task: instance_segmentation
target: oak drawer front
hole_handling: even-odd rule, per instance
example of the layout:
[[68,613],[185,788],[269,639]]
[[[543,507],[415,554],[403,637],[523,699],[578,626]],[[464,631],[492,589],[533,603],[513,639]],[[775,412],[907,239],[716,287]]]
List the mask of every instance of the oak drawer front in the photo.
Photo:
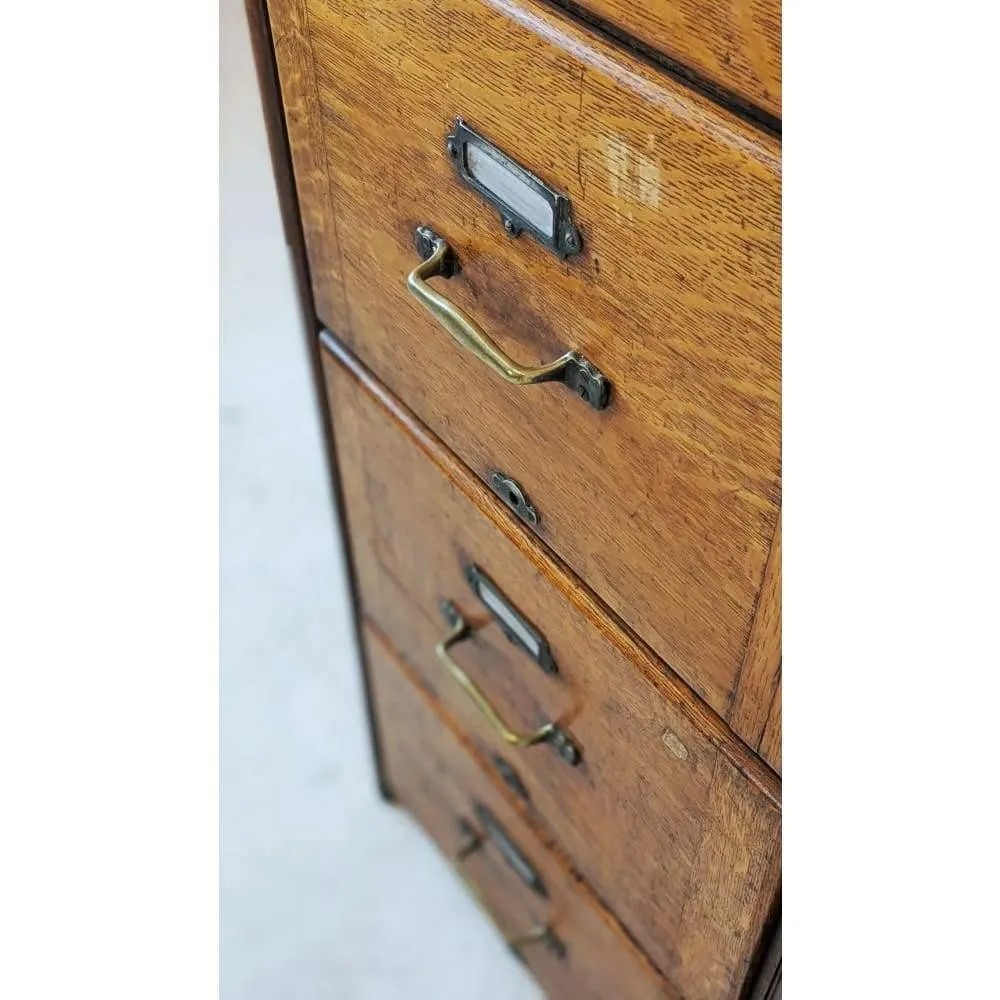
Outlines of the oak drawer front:
[[739,98],[781,118],[781,0],[583,0],[576,5],[588,9],[610,24],[632,35],[641,42],[681,64],[680,71],[688,67],[704,80],[733,92]]
[[[316,87],[306,133],[288,117],[321,319],[486,482],[498,469],[520,483],[538,514],[537,533],[724,718],[731,708],[780,503],[779,150],[772,142],[540,8],[524,3],[472,0],[382,5],[312,1],[300,22],[291,17],[296,1],[272,2],[285,98],[295,110],[308,104],[300,64],[313,67]],[[610,379],[610,406],[595,411],[562,385],[510,386],[452,340],[407,292],[407,277],[419,262],[413,235],[418,224],[428,224],[454,247],[460,272],[428,283],[468,313],[515,359],[536,364],[575,348]],[[444,143],[460,116],[527,169],[569,197],[584,249],[564,262],[526,234],[511,241],[496,210],[459,180]]]
[[[605,635],[615,627],[607,620],[588,621],[504,536],[411,440],[338,362],[327,355],[325,363],[361,606],[416,672],[569,856],[656,964],[686,996],[710,998],[736,996],[778,886],[780,814],[773,801],[741,774],[695,721],[678,693],[681,684],[641,672]],[[449,600],[472,628],[442,651],[476,686],[511,730],[527,734],[553,722],[558,731],[536,745],[512,748],[496,732],[436,649],[453,629],[440,607]],[[473,566],[479,574],[475,591],[468,572]]]
[[368,628],[364,635],[385,771],[391,792],[424,826],[495,921],[500,931],[527,963],[551,997],[636,1000],[679,1000],[677,993],[666,984],[593,897],[535,835],[525,821],[485,775],[424,695],[411,682],[411,676],[392,649]]

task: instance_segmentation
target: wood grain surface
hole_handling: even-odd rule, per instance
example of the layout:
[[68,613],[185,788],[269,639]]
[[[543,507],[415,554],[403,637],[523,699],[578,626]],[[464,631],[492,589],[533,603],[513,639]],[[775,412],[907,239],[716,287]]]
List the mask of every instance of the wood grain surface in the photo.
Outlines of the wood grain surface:
[[759,749],[761,755],[780,775],[782,770],[782,739],[781,716],[781,687],[779,679],[770,710],[768,720],[762,738]]
[[[538,534],[724,718],[731,712],[780,504],[780,148],[777,143],[546,8],[525,0],[443,0],[427,4],[271,0],[285,100],[306,111],[293,148],[301,198],[310,205],[306,234],[320,315],[404,402],[483,479],[498,467],[521,482],[542,516]],[[417,262],[412,235],[416,223],[429,223],[455,246],[462,269],[456,279],[436,284],[522,362],[540,362],[574,346],[608,375],[614,385],[610,409],[593,412],[561,386],[509,387],[454,344],[407,294],[404,279]],[[527,238],[508,240],[493,209],[457,181],[443,139],[460,115],[570,198],[586,251],[563,264]],[[337,310],[342,286],[348,315]]]
[[[382,744],[387,774],[397,799],[414,814],[476,894],[507,941],[539,925],[549,925],[566,947],[566,957],[559,959],[537,944],[523,946],[522,956],[552,1000],[680,1000],[680,995],[661,978],[565,862],[552,854],[470,754],[467,745],[413,682],[413,675],[375,631],[366,628],[364,640],[372,674],[375,701],[382,724]],[[463,819],[482,832],[474,813],[475,804],[484,804],[540,877],[547,895],[544,899],[527,886],[488,839],[462,861],[457,858],[460,847],[466,840],[459,825]]]
[[565,4],[571,8],[584,8],[696,73],[779,118],[781,113],[781,0],[581,0]]
[[733,705],[729,717],[730,724],[755,748],[760,744],[780,682],[781,648],[781,521],[778,522],[739,679],[734,694]]
[[306,0],[281,0],[280,4],[268,3],[274,53],[279,71],[287,137],[290,148],[303,234],[313,281],[313,293],[318,314],[326,324],[344,331],[349,317],[339,267],[330,270],[327,263],[331,255],[337,260],[340,254],[336,217],[331,196],[332,190],[323,145],[323,115],[316,82],[314,56],[308,42]]
[[[330,357],[326,362],[328,393],[333,406],[348,522],[355,541],[360,598],[365,612],[488,758],[501,753],[527,791],[532,817],[563,849],[660,970],[688,997],[735,997],[746,976],[775,896],[780,867],[780,810],[772,800],[742,774],[689,715],[690,693],[661,674],[651,676],[604,636],[615,628],[605,620],[602,630],[536,569],[462,490],[476,480],[456,468],[446,475],[342,365]],[[452,599],[469,621],[487,626],[454,648],[454,655],[512,724],[525,729],[553,719],[570,732],[583,753],[582,764],[572,768],[546,743],[516,751],[505,746],[435,658],[434,645],[448,631],[438,607],[440,599]],[[472,562],[482,569],[548,640],[559,672],[552,677],[506,639],[466,583],[462,570]],[[505,508],[492,501],[497,517],[510,518]]]

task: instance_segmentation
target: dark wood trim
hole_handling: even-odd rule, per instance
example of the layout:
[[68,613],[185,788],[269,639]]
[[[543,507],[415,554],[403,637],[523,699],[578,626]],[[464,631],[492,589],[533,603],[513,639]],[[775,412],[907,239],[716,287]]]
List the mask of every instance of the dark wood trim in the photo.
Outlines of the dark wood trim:
[[634,35],[589,10],[584,3],[573,0],[541,0],[550,6],[558,9],[586,28],[598,34],[669,76],[677,82],[719,105],[749,124],[769,133],[780,141],[782,133],[782,119],[722,84],[714,82],[690,67],[642,41]]
[[316,315],[308,264],[302,233],[301,219],[293,176],[279,83],[273,48],[273,41],[266,6],[266,0],[245,0],[244,6],[246,10],[273,171],[285,237],[292,259],[302,320],[311,338],[320,330],[320,323]]
[[746,994],[746,1000],[781,1000],[781,958],[782,954],[781,933],[781,920],[779,916],[763,953],[755,976],[750,979],[752,984]]
[[368,665],[364,648],[355,570],[355,560],[346,524],[332,420],[321,367],[318,335],[321,325],[316,311],[287,134],[266,0],[245,0],[245,5],[275,180],[286,240],[293,262],[302,327],[306,343],[313,388],[313,396],[322,432],[331,493],[346,568],[355,644],[360,661],[370,736],[380,792],[385,799],[393,801],[394,797],[385,777],[376,716],[374,711]]

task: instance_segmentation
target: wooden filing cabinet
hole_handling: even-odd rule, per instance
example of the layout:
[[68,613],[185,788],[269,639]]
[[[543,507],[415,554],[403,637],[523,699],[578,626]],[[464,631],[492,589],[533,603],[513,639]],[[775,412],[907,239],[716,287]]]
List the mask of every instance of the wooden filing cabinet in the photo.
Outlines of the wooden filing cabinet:
[[673,997],[697,1000],[780,995],[780,400],[780,8],[769,0],[591,0],[586,4],[512,0],[360,3],[329,0],[247,0],[269,130],[350,564],[382,790],[417,816],[549,994],[555,997]]

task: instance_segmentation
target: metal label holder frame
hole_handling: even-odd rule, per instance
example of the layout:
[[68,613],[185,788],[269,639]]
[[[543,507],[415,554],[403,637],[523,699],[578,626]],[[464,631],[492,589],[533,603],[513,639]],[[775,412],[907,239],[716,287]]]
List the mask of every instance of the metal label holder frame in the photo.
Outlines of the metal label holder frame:
[[[466,579],[479,600],[485,606],[508,639],[534,660],[545,673],[553,675],[558,673],[548,642],[538,630],[509,600],[486,573],[473,563],[464,569]],[[529,643],[518,633],[522,631],[528,637]],[[513,619],[514,628],[510,623]]]
[[[447,136],[447,149],[460,178],[465,184],[498,209],[506,232],[513,238],[525,230],[538,242],[563,260],[580,252],[583,238],[571,219],[571,206],[569,198],[551,188],[459,118],[455,123],[453,133]],[[486,186],[470,172],[467,160],[467,149],[471,144],[483,150],[518,182],[546,201],[551,208],[553,221],[553,231],[551,235],[540,229],[497,193]]]

